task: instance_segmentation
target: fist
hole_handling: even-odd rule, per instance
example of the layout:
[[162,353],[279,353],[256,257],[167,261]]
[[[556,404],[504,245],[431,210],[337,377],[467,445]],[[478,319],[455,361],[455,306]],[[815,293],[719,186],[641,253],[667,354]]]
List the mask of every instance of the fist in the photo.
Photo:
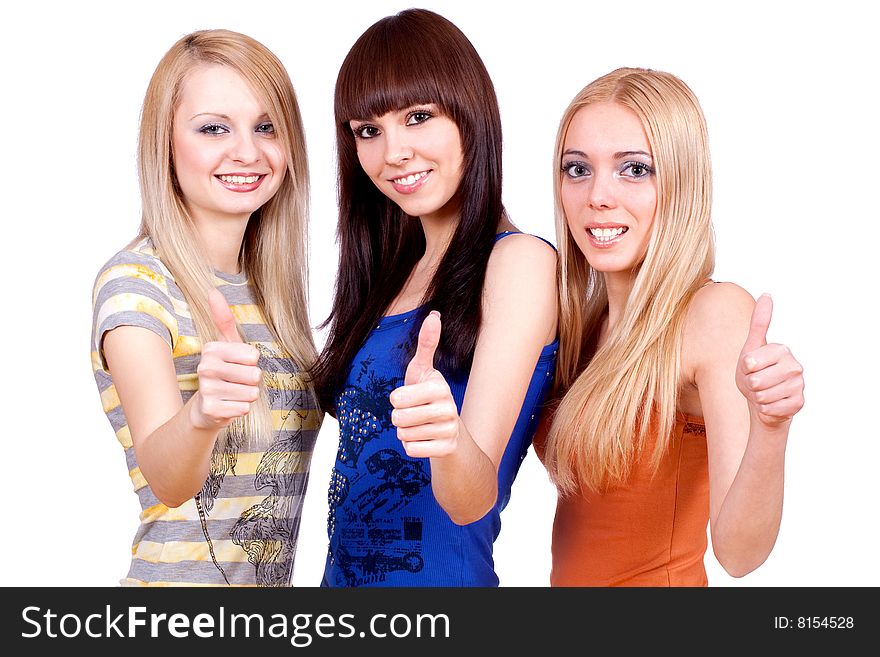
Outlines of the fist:
[[208,298],[213,320],[221,336],[221,340],[208,342],[203,345],[200,363],[197,369],[199,384],[199,389],[192,407],[191,418],[195,426],[205,429],[221,429],[237,418],[247,415],[253,402],[259,398],[262,373],[258,366],[259,354],[257,348],[243,342],[237,331],[232,313],[221,293],[212,288]]
[[770,429],[790,422],[793,416],[802,408],[804,401],[803,393],[804,387],[803,368],[786,346],[767,342],[767,334],[772,314],[772,301],[769,295],[764,294],[759,297],[752,314],[748,336],[739,358],[736,375],[736,385],[749,404],[751,414]]
[[459,434],[460,420],[455,402],[448,384],[443,376],[433,365],[434,355],[440,339],[441,325],[439,312],[433,311],[424,319],[419,332],[417,349],[407,368],[403,385],[390,393],[390,401],[393,407],[391,421],[397,428],[397,434],[407,454],[412,457],[424,457],[445,456],[455,451]]

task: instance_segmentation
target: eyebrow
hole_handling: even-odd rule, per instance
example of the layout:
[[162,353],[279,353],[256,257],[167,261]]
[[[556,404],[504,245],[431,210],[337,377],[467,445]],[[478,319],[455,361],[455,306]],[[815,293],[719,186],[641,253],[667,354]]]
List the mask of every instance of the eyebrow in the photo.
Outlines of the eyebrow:
[[201,112],[203,113],[198,113],[192,116],[189,120],[192,120],[202,116],[211,116],[227,120],[231,119],[229,116],[221,113],[211,112]]
[[[194,115],[189,119],[192,120],[204,116],[209,116],[219,118],[230,122],[231,118],[227,115],[222,113],[212,112],[202,112]],[[268,113],[264,113],[257,119],[260,121],[270,118],[269,117]]]
[[[617,152],[613,154],[614,159],[618,159],[635,155],[643,155],[649,158],[652,158],[651,154],[647,152],[638,150],[626,151]],[[568,149],[563,152],[563,155],[573,155],[583,157],[589,159],[588,155],[582,151],[575,149]]]

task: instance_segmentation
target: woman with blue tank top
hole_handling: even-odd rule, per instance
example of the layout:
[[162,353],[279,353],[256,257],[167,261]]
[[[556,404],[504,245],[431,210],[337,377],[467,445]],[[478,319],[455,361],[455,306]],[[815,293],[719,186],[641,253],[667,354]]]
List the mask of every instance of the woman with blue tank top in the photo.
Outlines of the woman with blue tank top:
[[313,374],[322,406],[337,418],[341,437],[329,488],[328,553],[322,586],[498,586],[492,553],[514,477],[529,448],[544,397],[553,377],[557,346],[556,252],[541,239],[520,233],[508,219],[501,200],[501,121],[492,82],[476,50],[457,27],[434,12],[412,9],[379,20],[357,40],[341,66],[335,89],[339,211],[338,229],[339,267],[326,344]]

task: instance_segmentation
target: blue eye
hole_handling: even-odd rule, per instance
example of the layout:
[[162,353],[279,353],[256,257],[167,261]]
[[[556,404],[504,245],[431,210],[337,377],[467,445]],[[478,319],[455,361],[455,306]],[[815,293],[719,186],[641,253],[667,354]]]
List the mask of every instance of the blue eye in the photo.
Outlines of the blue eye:
[[567,162],[563,164],[562,169],[563,173],[568,177],[572,179],[582,178],[590,174],[590,170],[586,164],[582,162]]
[[229,132],[228,128],[220,124],[206,124],[199,129],[200,133],[211,135],[219,135],[224,133]]
[[268,122],[260,124],[256,128],[256,132],[266,134],[271,134],[275,132],[273,123]]
[[645,163],[634,161],[625,163],[621,169],[621,174],[634,179],[641,179],[649,176],[654,173],[654,169]]

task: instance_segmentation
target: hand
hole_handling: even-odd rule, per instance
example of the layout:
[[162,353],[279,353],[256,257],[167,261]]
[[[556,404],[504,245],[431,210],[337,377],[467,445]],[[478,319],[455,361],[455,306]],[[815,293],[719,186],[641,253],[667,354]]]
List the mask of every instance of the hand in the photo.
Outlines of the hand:
[[772,314],[772,301],[769,295],[764,294],[758,299],[752,314],[749,333],[739,358],[736,376],[736,385],[748,402],[752,415],[769,428],[776,428],[789,422],[802,407],[804,402],[803,392],[804,384],[801,365],[786,346],[779,344],[767,344],[766,337]]
[[459,434],[460,420],[455,402],[448,384],[440,372],[433,368],[434,355],[440,339],[441,329],[440,314],[433,310],[424,320],[419,332],[417,349],[407,368],[403,385],[391,392],[390,399],[393,409],[391,416],[392,423],[397,427],[397,433],[407,454],[412,457],[431,457],[448,455],[455,451]]
[[262,373],[258,365],[259,351],[251,345],[244,343],[237,331],[232,313],[223,295],[217,289],[211,289],[208,297],[212,318],[222,337],[221,341],[211,341],[203,345],[200,363],[197,369],[199,385],[190,415],[194,426],[204,429],[221,429],[237,418],[248,414],[252,402],[259,398]]

